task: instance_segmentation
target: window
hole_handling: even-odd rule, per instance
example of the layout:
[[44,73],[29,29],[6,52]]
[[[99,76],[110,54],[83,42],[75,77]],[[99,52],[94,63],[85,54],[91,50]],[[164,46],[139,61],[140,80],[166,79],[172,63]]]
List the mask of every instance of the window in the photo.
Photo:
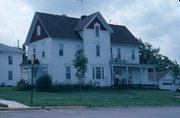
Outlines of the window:
[[13,64],[13,58],[14,57],[10,56],[8,58],[8,64],[11,65]]
[[102,67],[102,79],[104,79],[104,67]]
[[98,45],[96,45],[96,56],[100,56],[100,46]]
[[117,48],[117,58],[121,59],[121,49],[119,48]]
[[38,24],[37,29],[37,36],[40,36],[41,34],[41,28]]
[[96,67],[96,79],[101,79],[101,68],[100,67]]
[[42,56],[44,59],[45,55],[45,51],[42,51]]
[[44,59],[45,55],[45,42],[42,42],[42,56]]
[[8,78],[9,80],[13,80],[13,72],[12,71],[8,71]]
[[93,79],[95,79],[95,68],[93,66]]
[[92,72],[93,75],[93,79],[104,79],[104,67],[100,66],[96,66],[98,67],[94,66],[92,69],[93,74]]
[[63,56],[63,44],[60,44],[59,47],[59,56]]
[[95,26],[95,36],[98,37],[99,37],[99,26]]
[[71,70],[70,66],[66,66],[66,79],[71,79]]
[[132,49],[132,60],[135,60],[135,51],[136,50]]

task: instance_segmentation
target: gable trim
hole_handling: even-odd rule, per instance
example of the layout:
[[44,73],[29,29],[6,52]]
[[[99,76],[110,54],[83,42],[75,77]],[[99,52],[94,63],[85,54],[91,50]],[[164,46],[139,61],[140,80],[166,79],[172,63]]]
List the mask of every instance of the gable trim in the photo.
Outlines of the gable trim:
[[113,30],[112,29],[103,17],[100,12],[96,12],[98,13],[86,24],[84,28],[86,28],[91,24],[89,23],[93,23],[92,22],[96,17],[101,21],[98,17],[99,14],[100,16],[103,20],[105,23],[106,24],[102,23],[102,24],[106,26],[103,26],[107,28],[108,31],[109,29],[110,33],[113,33]]

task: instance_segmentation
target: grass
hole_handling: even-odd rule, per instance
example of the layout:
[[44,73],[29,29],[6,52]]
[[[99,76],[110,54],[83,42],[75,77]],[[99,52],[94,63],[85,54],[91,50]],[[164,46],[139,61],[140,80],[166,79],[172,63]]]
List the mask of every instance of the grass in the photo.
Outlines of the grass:
[[0,87],[0,98],[8,100],[14,100],[27,105],[31,106],[75,106],[79,105],[98,106],[133,106],[160,105],[180,105],[180,92],[165,91],[157,90],[142,90],[118,89],[107,89],[87,90],[83,90],[82,93],[82,101],[80,104],[79,99],[79,91],[75,91],[55,92],[34,92],[34,104],[32,105],[30,103],[30,95],[31,95],[30,91],[18,91],[14,90],[10,87]]
[[0,103],[0,107],[9,107],[7,105],[3,104]]

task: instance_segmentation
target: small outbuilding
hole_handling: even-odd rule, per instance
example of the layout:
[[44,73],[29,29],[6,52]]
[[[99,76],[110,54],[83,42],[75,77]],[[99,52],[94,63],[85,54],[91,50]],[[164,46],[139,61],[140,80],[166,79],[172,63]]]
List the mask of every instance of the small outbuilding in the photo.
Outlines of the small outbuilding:
[[[156,82],[159,88],[160,89],[169,90],[173,90],[174,88],[174,83],[173,85],[174,78],[173,73],[171,71],[167,70],[168,71],[164,71],[156,72]],[[153,72],[148,72],[148,77],[149,81],[153,81]]]

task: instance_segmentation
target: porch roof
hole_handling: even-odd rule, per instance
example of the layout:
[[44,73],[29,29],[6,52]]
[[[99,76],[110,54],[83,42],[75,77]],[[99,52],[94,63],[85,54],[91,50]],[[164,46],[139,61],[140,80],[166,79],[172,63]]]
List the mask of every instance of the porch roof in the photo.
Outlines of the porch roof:
[[112,66],[117,66],[130,67],[138,67],[141,68],[139,67],[146,68],[155,68],[156,66],[157,65],[149,64],[143,64],[129,63],[112,63],[111,62]]

